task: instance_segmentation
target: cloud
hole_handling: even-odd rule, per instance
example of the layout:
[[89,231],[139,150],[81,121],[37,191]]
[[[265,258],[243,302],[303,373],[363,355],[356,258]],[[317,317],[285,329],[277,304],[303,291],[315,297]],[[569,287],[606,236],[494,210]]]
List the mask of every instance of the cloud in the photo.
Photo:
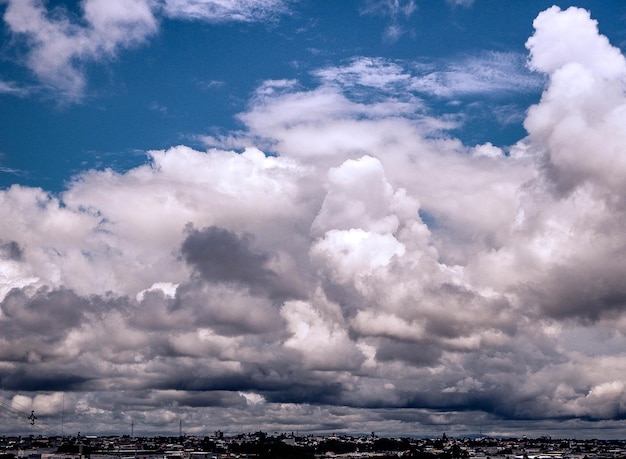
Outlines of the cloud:
[[[450,123],[425,112],[424,101],[398,92],[421,80],[397,62],[357,58],[346,67],[320,69],[320,86],[306,90],[297,81],[278,80],[262,83],[239,118],[243,129],[228,134],[243,150],[212,148],[200,152],[184,145],[147,153],[147,163],[124,172],[85,170],[56,197],[40,189],[16,186],[0,191],[0,385],[5,397],[59,415],[58,394],[66,390],[71,423],[107,433],[124,419],[139,419],[156,432],[182,417],[199,432],[209,424],[232,430],[278,428],[329,431],[348,425],[351,430],[408,432],[419,422],[469,433],[477,419],[495,432],[522,425],[540,430],[547,422],[594,419],[616,427],[623,416],[626,327],[623,256],[625,211],[621,178],[625,128],[617,121],[624,108],[624,58],[597,31],[595,23],[584,10],[551,8],[537,17],[534,36],[528,41],[531,67],[546,74],[547,87],[525,120],[529,135],[511,147],[499,148],[490,142],[468,147],[450,136]],[[375,89],[377,98],[359,98],[352,89],[361,86]],[[469,85],[482,95],[502,86],[489,81],[487,87]]]
[[236,282],[252,286],[266,284],[275,274],[265,266],[270,259],[266,254],[254,252],[250,247],[250,237],[245,235],[241,237],[227,230],[215,226],[196,231],[192,226],[187,229],[188,234],[182,246],[182,254],[186,261],[194,267],[204,280],[219,282]]
[[400,15],[403,15],[409,17],[416,11],[417,7],[413,0],[403,1],[405,0],[369,0],[363,8],[363,13],[388,15],[394,18]]
[[50,12],[40,0],[15,1],[9,0],[3,18],[9,29],[15,36],[23,41],[27,49],[26,64],[44,84],[57,90],[70,100],[77,99],[82,96],[86,83],[83,73],[83,68],[85,64],[115,57],[119,50],[141,44],[158,30],[157,21],[147,0],[118,1],[86,0],[81,3],[82,23],[74,20],[68,12],[59,6]]
[[473,5],[474,1],[475,0],[446,0],[447,3],[454,7],[459,6],[465,7],[469,7]]
[[333,370],[337,371],[358,370],[364,359],[362,353],[348,335],[345,325],[329,320],[325,320],[316,307],[305,302],[297,301],[291,301],[285,303],[281,310],[281,314],[285,319],[287,328],[291,333],[291,337],[284,342],[285,347],[294,349],[302,353],[303,364],[305,368],[310,369],[328,371]]
[[365,87],[385,93],[397,95],[408,92],[418,95],[425,95],[446,98],[452,98],[476,95],[496,95],[511,91],[526,93],[538,91],[543,87],[544,79],[527,68],[524,56],[520,54],[497,52],[490,52],[474,56],[463,56],[451,61],[426,63],[396,62],[380,58],[358,57],[342,67],[329,67],[314,73],[327,84],[338,84],[344,89],[354,89],[360,87]]
[[[558,188],[564,192],[572,190],[587,180],[596,188],[618,186],[625,164],[620,151],[626,139],[618,121],[626,107],[623,85],[626,74],[626,60],[617,48],[611,46],[606,37],[598,34],[597,23],[590,19],[588,11],[573,8],[563,11],[553,7],[540,14],[534,22],[536,33],[526,42],[531,54],[530,65],[537,70],[550,73],[550,86],[543,96],[541,103],[531,108],[524,125],[529,133],[547,147],[547,166],[552,174]],[[548,45],[555,33],[567,38],[552,46]]]
[[461,57],[457,62],[448,63],[432,70],[427,69],[423,74],[412,79],[411,89],[441,97],[460,97],[473,94],[485,95],[502,93],[508,91],[523,92],[533,92],[543,87],[543,80],[527,70],[523,56],[515,53],[489,52],[478,56]]
[[410,77],[398,63],[391,62],[381,58],[370,58],[362,57],[353,59],[350,63],[343,67],[331,67],[319,70],[315,74],[324,81],[330,83],[338,83],[345,87],[355,86],[358,85],[379,89],[392,88],[397,85],[405,86]]
[[271,19],[288,12],[288,4],[283,0],[164,0],[163,9],[165,14],[172,18],[190,20],[199,20],[216,23],[223,22],[239,21],[244,22],[256,22]]
[[408,31],[401,22],[411,17],[418,8],[413,0],[368,0],[361,10],[361,14],[373,15],[385,17],[388,17],[390,22],[386,27],[382,37],[387,41],[395,42]]
[[[45,86],[61,96],[64,101],[76,102],[84,97],[87,84],[85,73],[88,65],[116,58],[121,51],[142,45],[159,31],[159,13],[173,19],[198,20],[210,22],[228,22],[237,21],[248,22],[265,21],[287,12],[288,8],[283,0],[244,1],[238,0],[219,1],[199,0],[165,0],[156,2],[151,0],[84,0],[80,2],[80,17],[61,6],[49,7],[41,0],[8,0],[3,18],[10,31],[25,51],[24,63]],[[12,82],[0,82],[0,92],[22,95],[28,93],[25,89],[16,87]]]
[[29,89],[21,87],[16,83],[11,81],[4,81],[0,80],[0,93],[5,94],[10,94],[18,96],[25,96],[29,94]]
[[[133,0],[129,2],[96,0],[83,0],[80,4],[80,18],[59,6],[50,9],[39,0],[16,1],[8,0],[3,20],[25,51],[25,64],[45,86],[61,95],[66,101],[77,101],[84,97],[87,86],[85,74],[88,65],[115,58],[125,49],[136,47],[146,43],[159,31],[159,15],[172,19],[205,21],[214,23],[267,21],[289,12],[289,5],[283,0],[246,1],[180,0],[164,0],[156,3],[148,0]],[[319,70],[315,73],[320,78],[347,86],[362,85],[381,90],[394,89],[398,92],[425,93],[445,97],[453,97],[466,94],[481,94],[507,90],[524,91],[535,90],[543,83],[524,69],[523,56],[492,52],[482,56],[461,58],[457,63],[428,65],[410,69],[411,65],[385,61],[380,58],[356,58],[346,66]],[[361,13],[390,17],[392,22],[384,33],[388,40],[395,41],[406,32],[399,20],[411,17],[417,8],[413,1],[378,1],[367,3]],[[0,82],[0,92],[25,95],[32,91],[17,87],[11,82]]]
[[4,259],[19,261],[21,260],[23,252],[22,248],[14,241],[10,241],[8,242],[4,242],[0,243],[0,257]]

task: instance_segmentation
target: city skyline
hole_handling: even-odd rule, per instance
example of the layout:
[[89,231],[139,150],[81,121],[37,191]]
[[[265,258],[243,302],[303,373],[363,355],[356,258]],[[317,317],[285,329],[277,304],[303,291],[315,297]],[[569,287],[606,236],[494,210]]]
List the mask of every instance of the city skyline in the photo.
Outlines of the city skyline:
[[135,425],[143,435],[167,434],[181,422],[189,433],[279,431],[440,435],[549,436],[561,438],[626,438],[626,84],[626,4],[616,1],[362,0],[330,2],[279,0],[0,0],[2,31],[0,142],[0,432],[23,431],[31,412],[39,425],[96,434],[119,433],[119,426]]

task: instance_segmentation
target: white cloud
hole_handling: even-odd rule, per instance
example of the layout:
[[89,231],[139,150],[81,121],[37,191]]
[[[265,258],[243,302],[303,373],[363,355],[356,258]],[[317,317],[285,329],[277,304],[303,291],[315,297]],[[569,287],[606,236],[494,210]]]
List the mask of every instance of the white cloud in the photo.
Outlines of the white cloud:
[[487,157],[496,158],[500,157],[505,154],[501,149],[495,146],[489,142],[485,144],[481,145],[477,145],[474,149],[473,154],[477,156],[483,156]]
[[17,83],[9,81],[4,81],[0,80],[0,93],[17,95],[18,96],[23,96],[28,94],[29,90],[25,88],[19,86]]
[[[42,0],[7,0],[7,6],[3,18],[10,32],[25,43],[27,49],[25,64],[45,86],[62,95],[66,101],[78,101],[84,96],[87,85],[84,68],[91,63],[97,63],[116,57],[120,51],[143,44],[159,30],[158,12],[171,18],[215,22],[241,21],[246,22],[264,21],[288,12],[288,8],[283,0],[82,0],[80,4],[81,18],[76,18],[61,6],[49,8]],[[23,95],[24,91],[7,82],[0,82],[0,91]]]
[[373,14],[385,16],[389,16],[393,18],[400,16],[410,17],[417,9],[417,7],[414,0],[367,0],[362,9],[362,14]]
[[535,32],[526,44],[531,53],[530,66],[539,71],[552,74],[570,63],[577,63],[599,75],[610,80],[623,77],[625,59],[618,49],[610,45],[609,40],[598,32],[597,21],[591,19],[589,11],[579,8],[571,7],[563,11],[555,5],[538,15],[533,24]]
[[332,230],[327,232],[324,237],[311,248],[313,257],[320,260],[328,269],[333,280],[339,283],[344,283],[360,277],[366,278],[374,273],[377,269],[386,267],[390,264],[392,257],[403,255],[405,251],[404,246],[389,234],[382,234],[353,228],[349,230]]
[[469,7],[473,5],[474,1],[475,0],[446,0],[446,2],[452,6],[456,6]]
[[[598,34],[596,22],[589,18],[589,12],[575,8],[562,11],[554,7],[540,14],[535,21],[536,33],[526,42],[531,54],[530,65],[543,72],[550,72],[550,85],[543,95],[541,103],[531,108],[525,123],[528,133],[546,148],[548,164],[558,187],[563,191],[569,191],[587,181],[591,181],[598,192],[601,188],[613,193],[620,185],[621,179],[626,171],[626,160],[622,153],[626,140],[626,132],[619,121],[626,111],[626,98],[623,89],[626,78],[626,60],[617,48],[611,46],[606,37]],[[551,44],[556,33],[565,38]]]
[[4,20],[12,33],[24,39],[29,49],[26,59],[26,64],[44,84],[49,85],[71,100],[81,98],[86,84],[82,69],[83,65],[89,62],[98,61],[115,56],[119,50],[140,44],[157,31],[157,23],[148,0],[85,0],[81,3],[85,25],[72,21],[71,16],[59,7],[50,13],[43,3],[37,0],[9,0],[4,16]]
[[[391,207],[395,197],[393,189],[384,176],[384,170],[380,161],[375,158],[367,156],[354,160],[348,160],[338,167],[330,169],[328,176],[328,191],[321,208],[313,224],[313,232],[322,233],[328,230],[339,229],[348,230],[357,228],[380,233],[393,233],[397,230],[400,223],[398,217],[392,213]],[[417,205],[414,204],[413,212],[417,212]]]
[[302,353],[302,357],[305,368],[317,370],[338,370],[355,369],[359,367],[363,360],[361,353],[349,337],[344,325],[325,320],[314,306],[306,302],[298,301],[290,301],[285,303],[281,309],[281,315],[285,318],[287,329],[291,335],[285,342],[286,347],[295,349]]
[[410,18],[417,10],[417,6],[414,0],[368,0],[361,10],[361,14],[375,15],[389,18],[389,23],[386,27],[383,34],[383,39],[393,42],[397,41],[401,36],[408,32],[406,28],[402,23]]
[[524,56],[514,53],[490,52],[481,55],[464,57],[455,62],[436,65],[434,69],[425,69],[413,77],[409,86],[411,90],[443,97],[458,97],[473,94],[495,94],[509,91],[520,92],[532,92],[543,88],[543,79],[529,72],[525,65]]
[[400,98],[409,94],[420,95],[428,95],[446,98],[453,98],[472,95],[503,94],[507,92],[526,93],[539,91],[544,86],[544,79],[537,74],[531,73],[526,65],[525,56],[513,53],[488,52],[479,55],[458,57],[453,60],[416,63],[388,60],[380,58],[357,57],[344,66],[330,67],[316,71],[315,75],[328,85],[338,85],[345,89],[364,87],[377,90],[384,94]]
[[391,62],[381,58],[372,58],[363,57],[354,59],[348,65],[341,67],[331,67],[316,71],[314,74],[327,83],[339,83],[343,86],[349,86],[360,85],[372,88],[383,89],[399,85],[404,87],[411,76],[397,63]]
[[229,22],[233,21],[254,22],[270,19],[280,14],[285,14],[288,10],[287,2],[284,0],[164,0],[163,8],[166,15],[173,18],[192,20],[199,20],[211,22]]
[[241,395],[246,399],[247,403],[249,403],[253,405],[258,405],[256,404],[264,403],[265,401],[264,397],[258,394],[251,392],[240,392]]

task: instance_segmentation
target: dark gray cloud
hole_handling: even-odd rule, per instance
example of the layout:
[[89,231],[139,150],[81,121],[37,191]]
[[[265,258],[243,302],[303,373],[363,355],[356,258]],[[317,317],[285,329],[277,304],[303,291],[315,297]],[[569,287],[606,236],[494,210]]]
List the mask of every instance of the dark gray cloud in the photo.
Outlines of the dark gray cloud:
[[238,234],[233,231],[215,226],[199,229],[195,229],[192,225],[188,225],[185,230],[186,237],[181,248],[182,255],[185,260],[198,274],[204,281],[209,282],[238,284],[251,289],[252,292],[265,294],[271,297],[285,298],[295,295],[295,287],[291,286],[269,267],[272,256],[255,248],[252,234]]
[[[227,286],[206,286],[200,283],[194,282],[178,287],[174,310],[180,315],[184,315],[186,323],[191,317],[195,326],[204,326],[209,327],[221,334],[233,335],[274,331],[281,326],[282,321],[277,310],[270,301],[262,297],[242,295],[237,289]],[[258,292],[255,288],[253,292]]]
[[31,294],[23,289],[14,289],[5,297],[0,305],[0,311],[8,319],[0,324],[4,330],[3,337],[18,337],[20,333],[27,331],[31,333],[44,330],[47,332],[41,335],[41,339],[50,340],[70,329],[80,326],[85,316],[89,311],[90,302],[86,299],[80,297],[69,289],[51,290],[45,286]]
[[529,303],[538,305],[546,314],[556,318],[571,318],[594,322],[605,316],[620,316],[626,309],[626,286],[623,279],[626,274],[626,268],[621,260],[607,258],[601,260],[593,259],[579,265],[556,266],[546,274],[542,283],[538,285],[526,286],[528,294],[527,299]]
[[251,248],[252,241],[249,235],[240,236],[229,230],[213,226],[198,230],[189,225],[186,229],[187,236],[182,246],[181,251],[186,261],[195,268],[204,280],[218,282],[238,282],[252,287],[264,285],[276,274],[266,267],[270,257],[266,254],[255,251]]
[[80,390],[85,387],[90,378],[83,375],[59,373],[57,369],[41,368],[27,368],[23,367],[16,370],[6,371],[0,371],[0,386],[2,390],[34,392],[67,391]]
[[422,343],[416,342],[405,342],[398,340],[391,340],[385,339],[377,348],[376,358],[381,361],[392,361],[397,360],[406,362],[412,365],[425,366],[430,366],[436,364],[442,354],[442,349],[435,343],[426,342]]
[[0,258],[17,261],[22,261],[23,251],[19,244],[15,241],[4,242],[0,239]]

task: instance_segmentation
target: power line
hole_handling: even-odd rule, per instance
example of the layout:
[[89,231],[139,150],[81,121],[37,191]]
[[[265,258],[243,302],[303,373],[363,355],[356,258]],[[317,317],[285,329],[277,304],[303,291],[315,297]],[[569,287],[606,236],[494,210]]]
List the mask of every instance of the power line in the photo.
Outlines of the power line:
[[44,436],[50,436],[52,435],[63,436],[63,426],[59,432],[58,426],[42,421],[36,414],[34,410],[31,410],[15,401],[9,402],[0,397],[0,414],[3,414],[16,422],[15,426],[19,428],[19,426],[23,425],[24,429],[35,430]]

